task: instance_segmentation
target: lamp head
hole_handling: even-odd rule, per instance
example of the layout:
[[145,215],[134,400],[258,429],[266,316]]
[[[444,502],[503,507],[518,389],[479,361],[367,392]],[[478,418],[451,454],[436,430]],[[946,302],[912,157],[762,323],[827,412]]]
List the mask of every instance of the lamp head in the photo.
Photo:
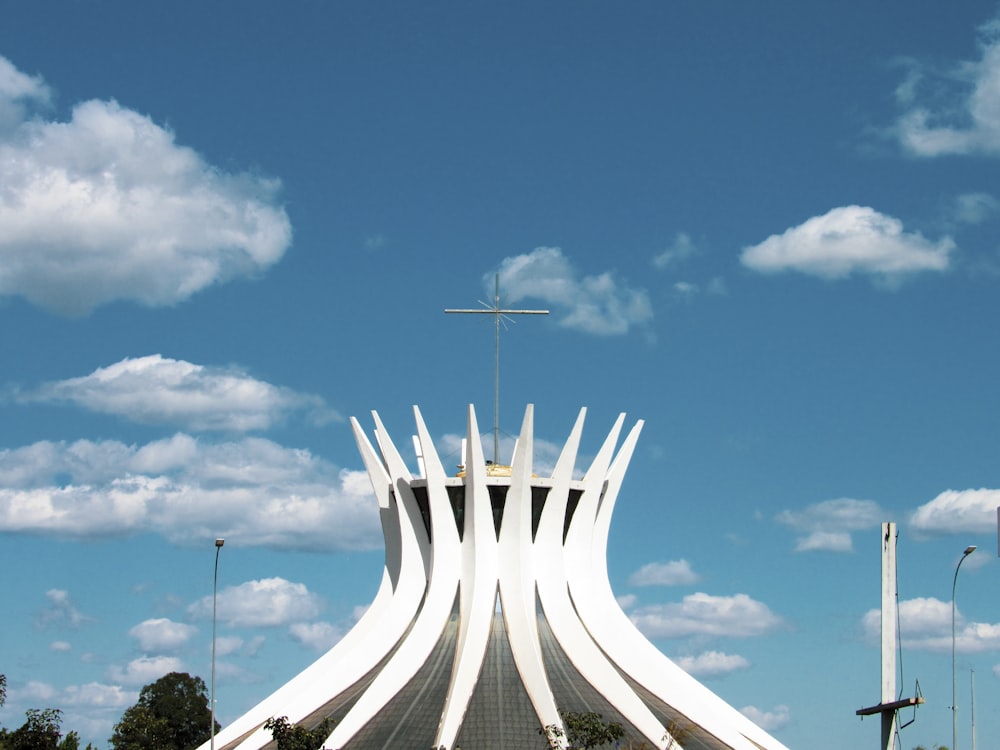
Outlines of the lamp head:
[[[215,545],[218,549],[219,548],[223,546],[225,540],[222,538],[217,538],[215,541]],[[974,547],[967,551],[967,554],[970,550],[971,552],[971,549],[975,549]]]
[[969,545],[964,551],[963,555],[968,555],[975,551],[978,547],[974,545]]

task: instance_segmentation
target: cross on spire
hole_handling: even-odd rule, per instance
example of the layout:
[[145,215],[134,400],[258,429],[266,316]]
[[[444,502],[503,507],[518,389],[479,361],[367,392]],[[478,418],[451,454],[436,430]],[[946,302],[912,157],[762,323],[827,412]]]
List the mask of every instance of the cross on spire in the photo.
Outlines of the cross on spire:
[[445,309],[445,313],[470,314],[484,314],[493,315],[495,319],[495,379],[494,402],[494,419],[493,434],[494,438],[493,455],[493,462],[497,464],[499,453],[499,350],[500,328],[501,319],[513,315],[544,315],[549,314],[549,310],[516,309],[505,309],[500,306],[500,291],[499,272],[495,278],[495,293],[494,302],[491,307],[480,299],[481,309]]

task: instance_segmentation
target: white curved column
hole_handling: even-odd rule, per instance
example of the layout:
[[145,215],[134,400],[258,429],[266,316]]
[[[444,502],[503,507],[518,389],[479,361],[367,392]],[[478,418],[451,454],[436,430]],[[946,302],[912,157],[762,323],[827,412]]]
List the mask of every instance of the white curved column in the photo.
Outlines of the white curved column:
[[558,711],[545,671],[538,632],[531,523],[531,481],[533,446],[533,406],[529,405],[526,410],[511,473],[510,486],[505,503],[499,538],[499,585],[502,610],[514,661],[531,702],[542,726],[553,724],[562,726]]
[[[379,510],[386,547],[385,565],[379,590],[372,604],[351,630],[323,656],[260,703],[216,734],[215,745],[222,750],[236,746],[243,750],[258,750],[272,741],[272,736],[261,727],[268,718],[285,714],[293,724],[308,716],[332,696],[344,691],[375,667],[396,644],[411,622],[419,606],[425,586],[422,553],[409,514],[401,513],[383,462],[379,459],[356,419],[351,418],[352,429],[364,463],[371,479]],[[203,744],[202,750],[210,745],[210,741]]]
[[[641,421],[632,428],[608,473],[604,493],[592,523],[586,524],[592,529],[591,550],[583,567],[570,570],[570,592],[583,621],[597,643],[619,668],[638,683],[682,714],[691,722],[736,750],[757,750],[761,747],[777,750],[788,750],[665,656],[638,630],[616,602],[608,575],[606,555],[610,521],[623,478],[643,425]],[[747,738],[751,726],[759,744],[750,743]],[[690,729],[681,725],[678,730]]]
[[[424,602],[411,629],[391,659],[331,733],[324,744],[333,748],[341,747],[378,713],[414,676],[430,655],[450,618],[457,591],[461,561],[457,532],[444,486],[444,470],[418,409],[414,407],[419,439],[427,476],[427,486],[433,544],[428,543],[430,553],[428,582]],[[419,510],[411,488],[412,480],[387,435],[379,424],[379,440],[389,470],[396,478],[397,495],[403,495],[405,504]]]
[[569,598],[563,555],[552,554],[561,551],[562,520],[565,516],[571,481],[584,415],[583,410],[560,456],[552,476],[552,486],[545,504],[535,541],[537,586],[541,603],[552,632],[569,659],[586,681],[599,692],[655,746],[664,747],[667,730],[640,699],[598,648],[581,622]]
[[497,545],[486,478],[486,465],[474,408],[470,405],[468,410],[465,464],[465,498],[460,595],[460,620],[455,662],[447,697],[434,746],[453,747],[480,674],[491,634],[498,586]]

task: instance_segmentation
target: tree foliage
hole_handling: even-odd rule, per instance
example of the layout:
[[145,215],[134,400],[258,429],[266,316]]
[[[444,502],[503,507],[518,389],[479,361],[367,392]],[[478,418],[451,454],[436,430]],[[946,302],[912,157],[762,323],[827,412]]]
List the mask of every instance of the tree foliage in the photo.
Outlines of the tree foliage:
[[270,732],[277,745],[277,750],[322,750],[324,741],[329,735],[333,727],[333,722],[329,719],[324,719],[314,730],[309,730],[299,725],[292,725],[286,716],[276,718],[272,717],[265,721],[263,728]]
[[539,729],[539,734],[545,737],[550,748],[559,746],[561,740],[565,739],[567,750],[587,750],[616,742],[624,736],[625,732],[621,724],[616,722],[603,720],[602,715],[594,712],[579,712],[560,711],[563,728],[556,724],[550,724]]
[[26,721],[22,726],[11,732],[5,732],[0,741],[5,750],[59,750],[61,734],[61,710],[48,708],[46,709],[29,709],[26,713]]
[[137,704],[126,710],[108,742],[114,750],[193,750],[210,738],[211,711],[205,683],[201,678],[184,673],[173,672],[142,688]]

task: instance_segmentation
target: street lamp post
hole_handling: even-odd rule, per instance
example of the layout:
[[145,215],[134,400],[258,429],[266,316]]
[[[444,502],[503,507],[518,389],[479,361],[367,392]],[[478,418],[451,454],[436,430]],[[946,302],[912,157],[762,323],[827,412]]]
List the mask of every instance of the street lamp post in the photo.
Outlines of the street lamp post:
[[976,545],[970,545],[964,550],[963,555],[956,567],[953,581],[952,598],[952,663],[953,691],[952,700],[953,728],[953,739],[952,750],[957,750],[957,720],[956,695],[957,691],[956,686],[956,650],[955,615],[956,611],[955,598],[958,574],[961,566],[964,561],[970,554],[976,550]]
[[213,607],[212,630],[212,654],[211,677],[211,714],[210,733],[211,739],[210,746],[211,750],[215,750],[215,736],[216,732],[215,709],[216,702],[215,695],[216,640],[216,619],[217,585],[219,554],[224,543],[224,538],[217,538],[215,541],[215,550],[216,548],[213,582]]

